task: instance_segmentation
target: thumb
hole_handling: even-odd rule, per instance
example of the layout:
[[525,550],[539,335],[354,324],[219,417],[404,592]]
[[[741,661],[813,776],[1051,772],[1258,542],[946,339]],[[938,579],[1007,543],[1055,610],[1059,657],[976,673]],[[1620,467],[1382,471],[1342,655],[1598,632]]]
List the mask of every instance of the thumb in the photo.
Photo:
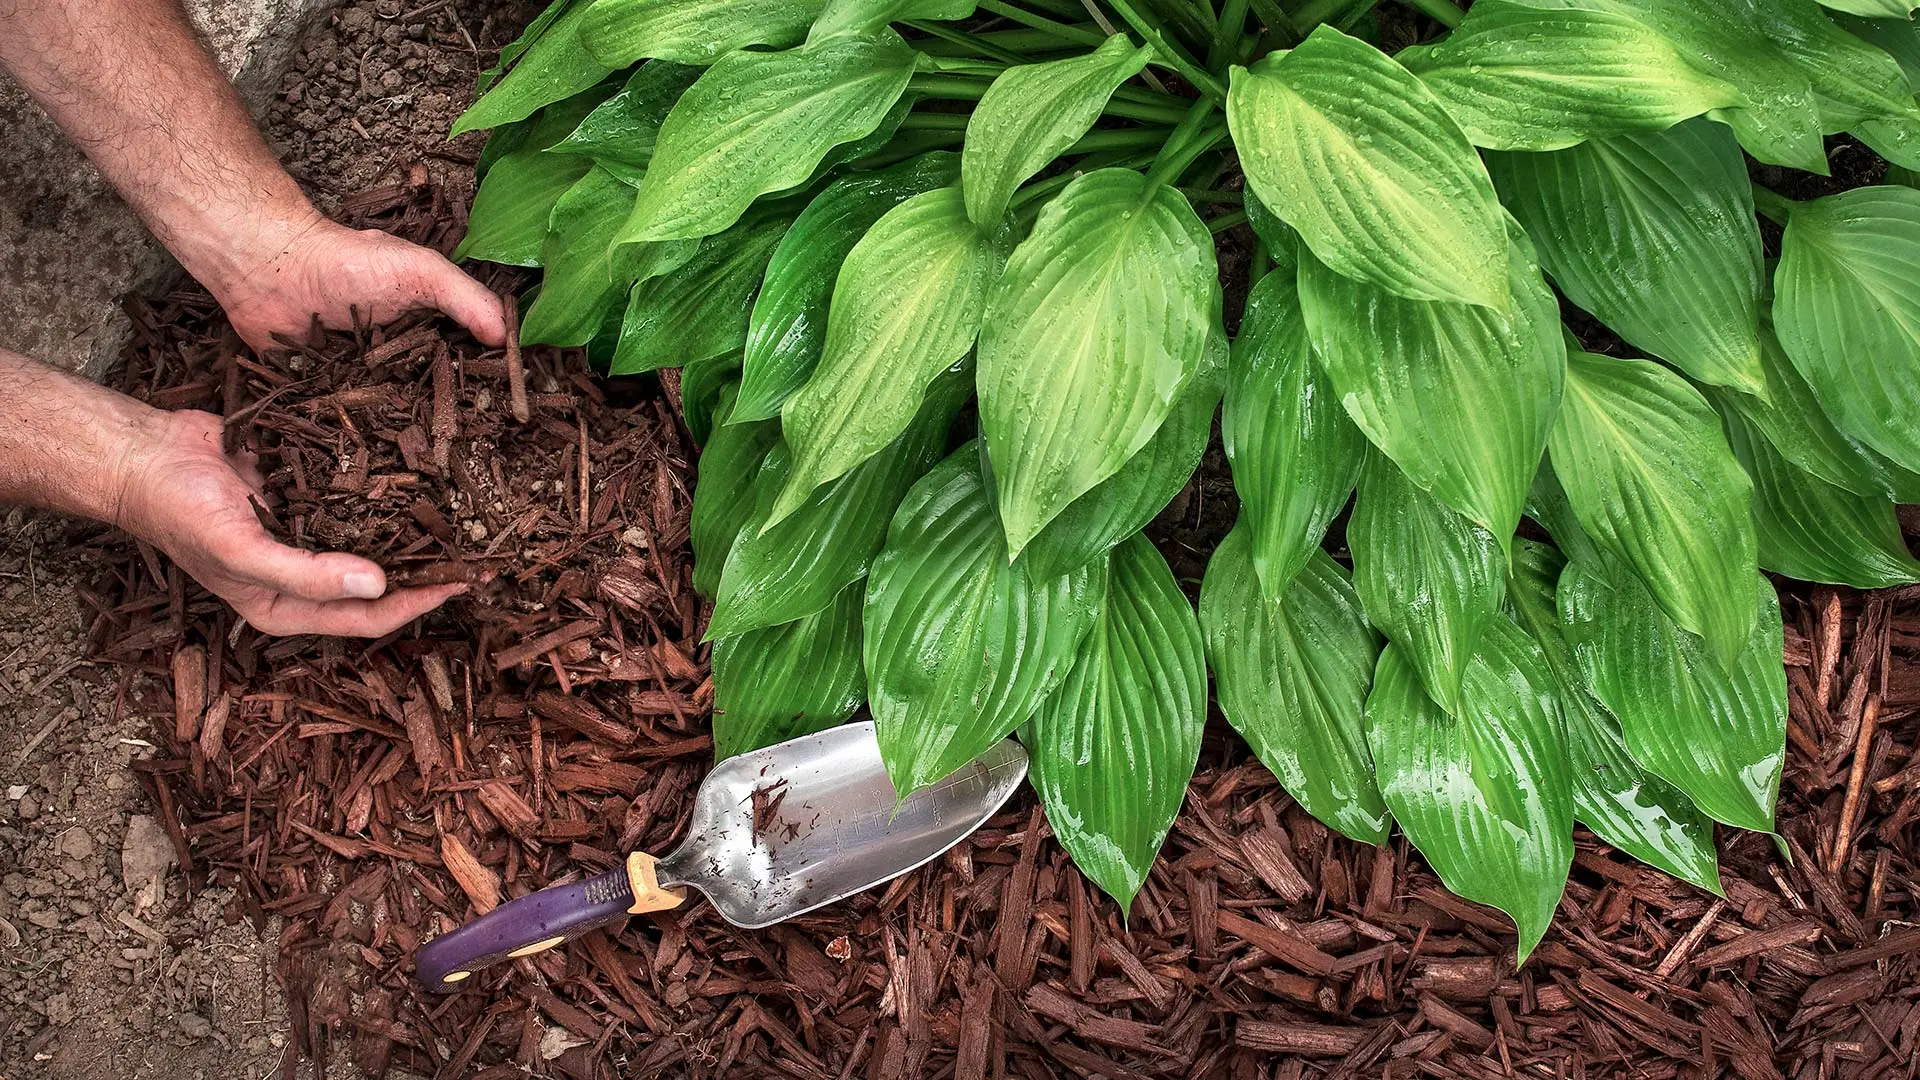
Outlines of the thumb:
[[502,346],[506,343],[507,327],[501,299],[438,253],[421,248],[423,285],[434,306],[469,330],[479,341],[491,346]]
[[388,591],[384,571],[370,560],[342,553],[312,553],[275,542],[263,529],[237,542],[224,558],[229,572],[273,592],[315,602],[377,599]]

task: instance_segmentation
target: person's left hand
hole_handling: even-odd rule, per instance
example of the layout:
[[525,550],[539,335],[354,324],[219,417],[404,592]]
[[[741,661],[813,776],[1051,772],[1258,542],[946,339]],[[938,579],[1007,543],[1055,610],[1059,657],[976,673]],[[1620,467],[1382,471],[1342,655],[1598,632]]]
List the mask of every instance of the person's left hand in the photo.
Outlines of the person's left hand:
[[255,246],[261,249],[215,281],[207,281],[241,339],[257,351],[278,347],[273,334],[304,340],[316,315],[330,329],[351,329],[356,309],[362,324],[379,325],[412,310],[439,310],[462,325],[484,344],[504,345],[506,326],[501,300],[437,252],[378,231],[352,229],[315,214],[286,228],[275,228]]

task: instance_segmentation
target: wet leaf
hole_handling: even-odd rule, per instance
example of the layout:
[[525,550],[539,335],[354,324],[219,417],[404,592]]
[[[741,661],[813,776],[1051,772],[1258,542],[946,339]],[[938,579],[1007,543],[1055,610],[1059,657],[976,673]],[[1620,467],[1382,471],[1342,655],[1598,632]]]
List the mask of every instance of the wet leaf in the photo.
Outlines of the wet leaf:
[[714,686],[713,736],[716,761],[836,726],[850,718],[865,700],[865,680],[861,652],[864,587],[858,582],[845,587],[827,608],[794,622],[721,639],[712,644],[712,678]]

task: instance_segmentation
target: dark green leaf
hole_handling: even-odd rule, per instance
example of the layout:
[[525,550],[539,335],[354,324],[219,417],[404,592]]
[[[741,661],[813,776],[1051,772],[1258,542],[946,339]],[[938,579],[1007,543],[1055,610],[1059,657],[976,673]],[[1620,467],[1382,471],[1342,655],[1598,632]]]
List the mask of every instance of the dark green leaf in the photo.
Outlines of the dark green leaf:
[[1560,899],[1572,857],[1572,787],[1557,688],[1540,647],[1503,614],[1491,622],[1463,685],[1463,708],[1449,716],[1424,694],[1413,668],[1397,645],[1382,652],[1364,717],[1383,799],[1409,838],[1451,891],[1501,909],[1514,918],[1519,932],[1519,956],[1522,962],[1544,935]]
[[1267,600],[1255,575],[1250,538],[1244,522],[1227,535],[1210,559],[1202,588],[1200,613],[1221,711],[1302,808],[1343,835],[1376,845],[1386,841],[1389,819],[1376,784],[1362,716],[1381,642],[1368,624],[1345,571],[1322,551],[1312,550],[1279,602]]
[[1141,173],[1115,168],[1080,175],[1042,210],[1031,235],[1015,249],[989,307],[978,345],[981,426],[997,477],[1001,520],[1015,555],[1070,503],[1118,471],[1157,432],[1202,361],[1220,294],[1213,239],[1183,195],[1167,185],[1148,186]]
[[1514,302],[1510,314],[1472,305],[1408,300],[1336,274],[1302,250],[1298,278],[1301,306],[1316,358],[1350,417],[1416,484],[1482,526],[1504,545],[1519,517],[1559,405],[1566,360],[1556,300],[1542,279],[1524,235],[1514,226],[1506,260]]
[[611,372],[625,374],[682,366],[715,356],[738,352],[744,344],[751,305],[769,259],[792,220],[792,207],[760,207],[726,232],[701,240],[693,257],[671,273],[641,282],[632,293]]
[[959,176],[959,155],[935,151],[882,171],[850,174],[827,187],[796,219],[772,257],[750,317],[740,398],[735,411],[736,422],[776,417],[785,399],[807,382],[824,348],[829,305],[837,275],[846,255],[880,217],[906,198],[953,183]]
[[736,52],[722,57],[684,93],[661,127],[650,165],[631,218],[619,236],[621,243],[703,237],[730,227],[759,196],[803,184],[834,146],[860,139],[879,126],[905,90],[918,54],[890,29],[870,38],[836,38],[780,53]]
[[1633,759],[1687,794],[1710,817],[1741,828],[1770,831],[1784,755],[1787,705],[1779,606],[1771,585],[1759,581],[1756,628],[1731,675],[1710,655],[1704,643],[1668,619],[1634,575],[1609,572],[1577,560],[1567,565],[1556,590],[1562,625],[1590,689],[1619,721]]
[[724,388],[716,413],[723,421],[701,449],[691,515],[691,541],[694,557],[693,586],[705,597],[717,595],[723,567],[738,534],[752,516],[754,502],[754,484],[768,452],[779,440],[779,425],[771,421],[732,423],[729,416],[736,404],[736,387]]
[[1107,586],[1107,562],[1099,559],[1048,582],[1036,581],[1023,564],[1010,562],[999,522],[980,478],[978,446],[967,444],[927,474],[902,503],[869,577],[865,622],[865,661],[879,744],[895,789],[902,797],[941,778],[973,759],[1030,717],[1071,670],[1080,643],[1099,616]]
[[1518,621],[1539,644],[1557,684],[1565,722],[1575,816],[1608,843],[1656,867],[1717,894],[1721,892],[1712,824],[1683,793],[1642,768],[1629,754],[1617,720],[1589,693],[1559,621],[1555,590],[1566,560],[1552,547],[1520,539],[1515,544],[1508,592]]
[[738,353],[724,353],[687,364],[680,371],[680,393],[684,420],[695,444],[704,445],[711,437],[722,389],[739,382],[740,359]]
[[469,213],[467,234],[452,255],[455,260],[473,258],[510,265],[539,266],[553,205],[593,167],[591,159],[567,154],[547,153],[547,149],[565,137],[594,106],[592,93],[550,107],[535,117],[496,133],[487,145],[490,153],[498,143],[505,149],[486,168]]
[[650,161],[658,130],[675,103],[701,73],[701,68],[666,61],[646,62],[630,77],[622,90],[593,110],[568,137],[555,146],[555,152],[578,154],[643,170]]
[[1761,280],[1761,249],[1745,162],[1733,137],[1723,125],[1696,119],[1667,130],[1598,140],[1554,153],[1489,154],[1487,164],[1505,202],[1536,243],[1541,264],[1565,294],[1635,346],[1672,363],[1700,381],[1766,395],[1757,329]]
[[712,678],[714,689],[713,734],[716,761],[836,726],[850,718],[866,698],[861,646],[864,589],[858,581],[845,587],[827,608],[794,622],[717,640],[712,647]]
[[1376,453],[1367,456],[1346,538],[1354,561],[1354,586],[1372,623],[1379,627],[1418,671],[1427,693],[1448,713],[1458,714],[1462,706],[1462,682],[1486,626],[1498,616],[1505,592],[1505,558],[1500,540],[1414,485],[1391,461]]
[[1207,709],[1206,674],[1200,631],[1192,608],[1162,556],[1144,536],[1136,534],[1111,552],[1106,600],[1063,683],[1034,713],[1031,723],[1031,775],[1055,834],[1081,870],[1128,911],[1182,803],[1198,758]]
[[1276,602],[1287,593],[1292,578],[1314,553],[1327,529],[1351,496],[1365,454],[1366,440],[1343,411],[1326,376],[1315,362],[1301,313],[1295,275],[1278,270],[1260,280],[1249,293],[1231,363],[1221,428],[1256,573],[1265,597]]
[[710,64],[737,49],[759,45],[780,48],[798,44],[823,7],[825,0],[595,0],[584,20],[581,36],[594,57],[612,69],[623,68],[641,59],[656,58],[697,65]]
[[952,421],[967,394],[966,371],[958,368],[936,381],[913,421],[886,449],[834,482],[817,489],[800,509],[776,524],[768,525],[768,514],[789,473],[792,461],[784,443],[771,450],[756,482],[754,510],[727,559],[706,637],[713,639],[792,621],[824,608],[842,588],[864,575],[885,539],[890,522],[909,489],[943,455]]
[[1507,236],[1492,185],[1464,133],[1425,84],[1374,47],[1323,25],[1296,49],[1232,71],[1227,116],[1250,190],[1299,233],[1316,258],[1342,275],[1359,279],[1393,296],[1508,308],[1510,295],[1502,258]]
[[1910,3],[1905,0],[1820,0],[1821,4],[1830,9],[1870,18],[1907,19],[1915,7],[1920,7],[1920,4]]
[[541,108],[563,100],[595,86],[615,70],[615,65],[602,65],[588,54],[580,34],[592,4],[582,3],[567,7],[525,51],[516,65],[454,123],[449,137],[469,131],[496,127],[529,117]]
[[593,338],[632,282],[614,277],[609,253],[612,236],[631,210],[635,191],[606,168],[596,166],[553,205],[541,262],[546,271],[540,292],[521,323],[521,343],[566,346],[584,345]]
[[1586,535],[1639,576],[1664,610],[1681,627],[1704,638],[1725,669],[1730,669],[1745,647],[1753,627],[1756,543],[1752,519],[1752,485],[1732,455],[1709,404],[1677,374],[1652,362],[1574,353],[1570,357],[1560,419],[1548,445],[1552,466]]

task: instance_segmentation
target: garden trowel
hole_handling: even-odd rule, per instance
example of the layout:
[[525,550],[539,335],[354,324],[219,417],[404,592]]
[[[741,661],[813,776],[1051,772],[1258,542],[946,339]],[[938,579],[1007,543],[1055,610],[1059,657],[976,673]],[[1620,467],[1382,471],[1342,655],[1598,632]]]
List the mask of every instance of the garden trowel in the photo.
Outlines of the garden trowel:
[[842,726],[727,759],[710,772],[697,791],[688,835],[671,853],[660,857],[634,851],[623,866],[587,880],[550,887],[513,900],[419,948],[416,967],[419,981],[434,992],[454,992],[480,968],[516,957],[532,955],[634,914],[675,908],[686,900],[685,886],[699,890],[725,920],[747,929],[767,926],[881,884],[932,860],[972,833],[1003,805],[1027,774],[1027,753],[1010,738],[942,780],[900,801],[884,767],[871,721]]

